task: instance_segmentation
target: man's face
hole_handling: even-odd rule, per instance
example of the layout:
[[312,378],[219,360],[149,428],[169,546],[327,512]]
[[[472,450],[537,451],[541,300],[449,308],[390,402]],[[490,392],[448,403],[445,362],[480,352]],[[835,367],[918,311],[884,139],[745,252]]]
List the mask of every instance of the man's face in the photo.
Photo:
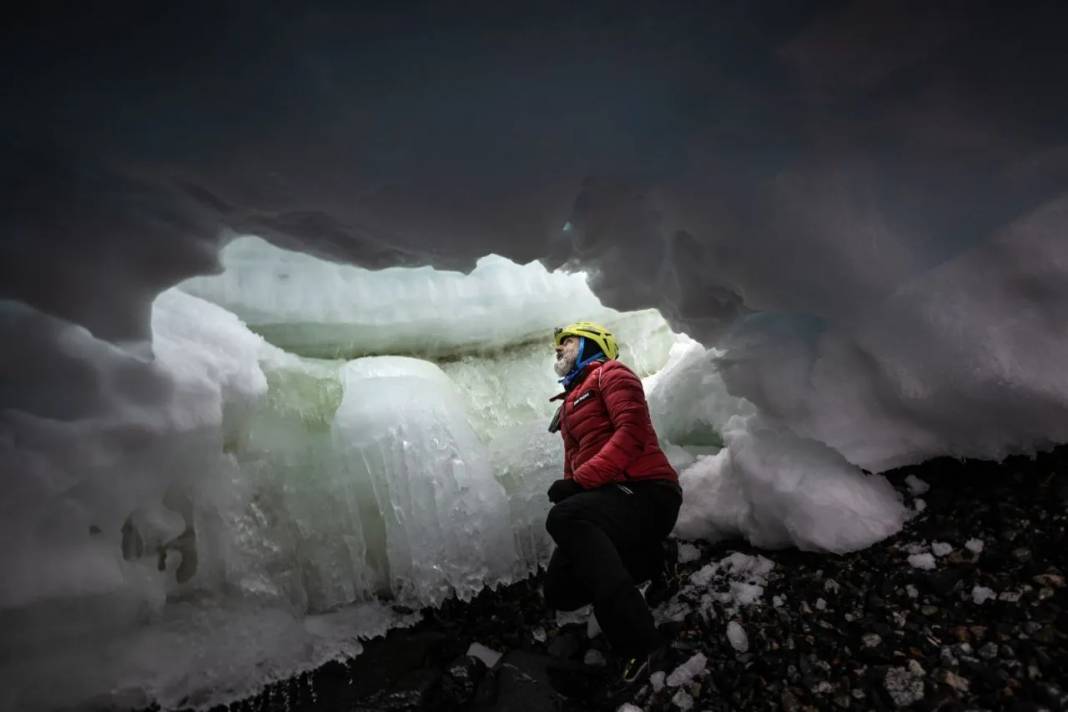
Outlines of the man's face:
[[558,376],[562,377],[571,371],[577,359],[578,353],[579,341],[578,337],[572,336],[567,336],[562,341],[555,349],[556,358],[554,369]]

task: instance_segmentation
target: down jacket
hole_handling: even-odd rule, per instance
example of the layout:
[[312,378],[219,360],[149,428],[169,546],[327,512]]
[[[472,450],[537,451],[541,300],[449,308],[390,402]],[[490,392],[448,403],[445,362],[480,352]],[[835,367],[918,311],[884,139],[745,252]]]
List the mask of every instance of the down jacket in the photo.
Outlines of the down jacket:
[[616,482],[666,480],[677,483],[679,478],[660,448],[650,417],[641,381],[627,366],[615,359],[591,363],[576,381],[577,386],[553,399],[564,398],[559,424],[564,444],[564,477],[573,479],[586,490]]

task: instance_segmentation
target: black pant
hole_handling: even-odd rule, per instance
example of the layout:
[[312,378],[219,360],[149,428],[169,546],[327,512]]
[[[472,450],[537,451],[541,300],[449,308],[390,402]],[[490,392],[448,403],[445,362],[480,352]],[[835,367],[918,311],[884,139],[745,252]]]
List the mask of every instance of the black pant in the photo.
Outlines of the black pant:
[[545,525],[557,546],[551,558],[544,585],[545,601],[554,608],[570,611],[593,602],[597,620],[613,648],[626,657],[641,655],[658,646],[660,641],[652,616],[636,585],[651,576],[661,564],[663,540],[674,526],[681,503],[679,490],[664,483],[650,483],[610,485],[574,495],[552,507]]

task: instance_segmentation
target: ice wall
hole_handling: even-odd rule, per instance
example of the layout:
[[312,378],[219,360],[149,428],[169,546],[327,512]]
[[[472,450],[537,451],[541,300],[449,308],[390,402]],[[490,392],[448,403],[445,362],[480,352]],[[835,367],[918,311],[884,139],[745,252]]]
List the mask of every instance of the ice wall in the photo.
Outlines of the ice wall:
[[[528,574],[549,555],[544,489],[560,473],[560,439],[546,431],[557,386],[551,367],[551,327],[572,318],[574,277],[510,264],[490,298],[524,283],[534,301],[550,296],[558,310],[517,326],[506,309],[489,343],[463,336],[449,345],[453,355],[437,364],[427,359],[458,323],[445,318],[458,308],[439,301],[430,341],[409,341],[411,319],[376,327],[376,343],[396,337],[404,350],[432,344],[421,356],[323,360],[288,353],[251,331],[230,311],[174,288],[153,303],[154,358],[137,356],[96,339],[88,332],[14,304],[3,313],[12,327],[46,343],[53,363],[11,362],[11,373],[51,386],[3,413],[4,453],[14,472],[2,525],[6,539],[0,618],[6,627],[0,667],[4,707],[46,709],[84,703],[176,706],[215,703],[252,691],[258,684],[360,649],[355,637],[407,622],[380,600],[418,608]],[[656,373],[667,359],[675,337],[654,311],[626,314],[599,311],[626,342],[625,356],[642,374]],[[50,684],[57,663],[76,671],[62,688]],[[63,394],[94,392],[74,410]],[[527,343],[529,323],[537,323],[539,343]],[[406,277],[416,286],[426,281],[419,271]]]
[[193,278],[183,283],[181,289],[225,307],[274,344],[292,353],[315,357],[348,358],[371,354],[417,353],[429,357],[440,357],[466,351],[495,349],[533,339],[543,340],[546,325],[561,325],[572,312],[593,320],[603,320],[614,312],[600,305],[581,274],[549,273],[538,261],[521,266],[494,254],[480,259],[470,274],[424,268],[370,270],[320,259],[300,252],[282,249],[252,235],[233,238],[221,251],[220,260],[225,272],[218,276]]

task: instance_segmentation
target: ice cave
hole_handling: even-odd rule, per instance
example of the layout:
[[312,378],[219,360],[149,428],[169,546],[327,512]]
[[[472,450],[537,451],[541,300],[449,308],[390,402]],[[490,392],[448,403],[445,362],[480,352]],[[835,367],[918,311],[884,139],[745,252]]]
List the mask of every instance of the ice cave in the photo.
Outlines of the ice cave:
[[[0,451],[5,489],[0,502],[0,710],[204,709],[252,698],[270,684],[359,654],[370,639],[418,624],[422,613],[535,577],[551,556],[546,486],[560,476],[563,444],[547,427],[554,413],[553,328],[582,319],[606,324],[623,345],[619,358],[641,379],[655,431],[686,495],[673,534],[701,615],[718,606],[726,653],[745,666],[761,642],[735,619],[786,567],[738,552],[699,562],[719,542],[838,561],[898,536],[921,511],[914,476],[904,494],[887,473],[935,459],[1004,461],[1068,444],[1068,204],[1064,93],[1032,87],[1060,86],[1062,41],[1056,4],[1031,16],[993,8],[900,10],[885,2],[841,2],[823,8],[715,6],[672,13],[577,10],[574,17],[323,9],[99,12],[20,18],[5,49],[14,71],[0,164],[6,183],[0,247]],[[907,573],[980,562],[983,540],[962,532],[899,545]],[[679,710],[693,705],[709,661],[699,651],[658,682]],[[913,692],[921,674],[902,662],[879,678],[895,704]],[[983,612],[1014,598],[979,581],[953,599]],[[1044,601],[1063,594],[1063,570],[1034,569],[1027,584]],[[926,689],[967,691],[959,649]],[[1034,554],[1017,543],[1001,557],[1024,567]],[[674,600],[656,614],[677,621],[692,612]],[[931,608],[911,582],[900,596]],[[795,605],[777,594],[768,611]]]

